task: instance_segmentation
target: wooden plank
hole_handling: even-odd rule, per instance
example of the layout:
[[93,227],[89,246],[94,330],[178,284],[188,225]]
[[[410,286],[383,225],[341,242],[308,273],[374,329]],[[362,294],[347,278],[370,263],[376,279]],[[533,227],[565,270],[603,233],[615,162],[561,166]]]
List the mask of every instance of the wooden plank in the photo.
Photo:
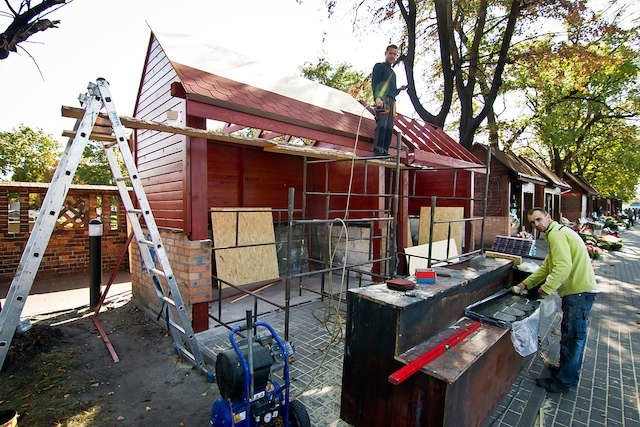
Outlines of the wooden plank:
[[[462,248],[462,238],[463,222],[451,223],[451,236],[448,235],[449,224],[434,224],[434,231],[433,241],[441,241],[450,238],[455,240],[458,248]],[[429,242],[430,226],[431,207],[423,207],[420,208],[420,216],[418,244],[424,244]],[[434,220],[460,219],[464,217],[464,207],[449,207],[437,206],[435,211]]]
[[[113,135],[109,135],[96,132],[92,132],[89,137],[89,140],[103,142],[115,142],[115,138]],[[61,133],[63,137],[73,138],[76,136],[76,132],[71,130],[65,130]]]
[[[408,257],[409,274],[414,274],[416,268],[428,268],[428,260],[424,259],[429,255],[429,244],[423,244],[405,248],[404,253],[417,256]],[[447,257],[447,241],[445,240],[433,242],[432,255],[432,260],[440,260],[459,255],[455,240],[450,238],[449,243],[449,252]],[[438,261],[434,261],[436,265],[440,264]],[[431,266],[435,266],[433,262]],[[423,258],[417,258],[420,257],[425,257]]]
[[[245,137],[227,135],[220,132],[204,130],[185,126],[174,125],[170,125],[128,116],[120,116],[120,120],[124,127],[135,129],[147,129],[196,137],[201,137],[213,140],[262,147],[268,147],[277,145],[275,142]],[[84,110],[80,108],[67,106],[62,106],[61,111],[63,117],[75,118],[77,119],[83,116]],[[106,114],[100,113],[99,117],[111,125]]]
[[[218,277],[235,285],[244,285],[277,278],[279,277],[272,213],[270,208],[215,208],[211,213],[212,232],[217,275]],[[226,249],[214,249],[232,246],[260,244],[268,244],[263,246],[241,247],[234,247]]]
[[498,258],[507,259],[513,261],[515,265],[519,265],[522,264],[523,259],[521,256],[517,255],[510,254],[492,251],[485,251],[485,255],[488,257],[493,258]]

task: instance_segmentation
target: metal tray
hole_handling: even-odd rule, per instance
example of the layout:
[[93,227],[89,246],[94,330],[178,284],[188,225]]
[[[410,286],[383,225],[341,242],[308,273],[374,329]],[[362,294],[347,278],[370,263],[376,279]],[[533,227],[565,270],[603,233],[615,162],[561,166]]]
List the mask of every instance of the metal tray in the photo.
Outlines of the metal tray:
[[511,328],[512,322],[521,320],[531,315],[538,307],[540,303],[536,300],[531,300],[525,297],[512,294],[509,289],[503,289],[480,301],[466,307],[463,313],[469,318],[504,328]]

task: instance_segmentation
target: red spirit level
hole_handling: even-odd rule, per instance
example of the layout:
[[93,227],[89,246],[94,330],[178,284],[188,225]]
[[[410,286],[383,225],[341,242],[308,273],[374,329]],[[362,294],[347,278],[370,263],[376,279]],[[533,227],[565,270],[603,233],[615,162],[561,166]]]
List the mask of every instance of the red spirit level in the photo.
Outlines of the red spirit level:
[[388,380],[391,384],[398,385],[403,382],[421,369],[426,365],[447,351],[475,331],[480,328],[481,324],[480,322],[474,321],[452,335],[431,349],[403,367],[399,369],[389,376]]

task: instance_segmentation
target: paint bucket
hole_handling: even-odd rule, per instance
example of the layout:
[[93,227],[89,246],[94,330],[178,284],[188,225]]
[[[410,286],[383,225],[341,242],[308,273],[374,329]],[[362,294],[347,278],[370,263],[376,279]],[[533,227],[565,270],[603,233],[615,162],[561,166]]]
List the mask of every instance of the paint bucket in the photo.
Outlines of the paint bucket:
[[18,420],[18,415],[15,410],[8,409],[10,410],[0,410],[0,427],[17,427],[18,425],[17,418]]

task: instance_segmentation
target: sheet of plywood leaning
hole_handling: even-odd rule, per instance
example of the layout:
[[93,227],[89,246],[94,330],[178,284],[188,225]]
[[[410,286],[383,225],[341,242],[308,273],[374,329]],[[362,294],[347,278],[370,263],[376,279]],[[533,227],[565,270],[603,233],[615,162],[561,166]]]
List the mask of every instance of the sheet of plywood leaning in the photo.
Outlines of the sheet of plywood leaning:
[[[279,276],[273,219],[270,208],[216,208],[211,214],[212,231],[217,277],[235,285],[243,285],[278,278]],[[236,247],[246,245],[255,245],[264,244],[259,246]]]
[[[463,222],[434,224],[434,231],[433,242],[451,239],[455,240],[458,249],[462,247],[462,240]],[[420,212],[419,234],[418,241],[419,245],[429,243],[430,223],[431,207],[421,207]],[[464,207],[442,207],[439,206],[435,208],[434,221],[440,220],[459,219],[463,218],[464,212]],[[448,237],[448,229],[449,223],[451,226],[451,235]]]
[[[406,248],[405,249],[405,253],[407,254],[409,274],[414,275],[416,268],[428,268],[429,243]],[[447,240],[438,241],[434,241],[431,256],[433,262],[430,267],[444,265],[437,260],[441,260],[454,257],[459,255],[455,240],[450,239],[447,245]],[[456,258],[450,260],[450,262],[456,262]]]

